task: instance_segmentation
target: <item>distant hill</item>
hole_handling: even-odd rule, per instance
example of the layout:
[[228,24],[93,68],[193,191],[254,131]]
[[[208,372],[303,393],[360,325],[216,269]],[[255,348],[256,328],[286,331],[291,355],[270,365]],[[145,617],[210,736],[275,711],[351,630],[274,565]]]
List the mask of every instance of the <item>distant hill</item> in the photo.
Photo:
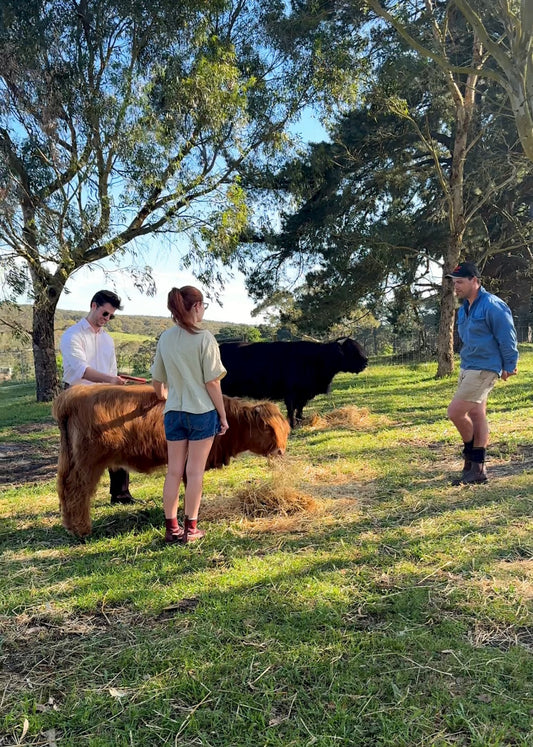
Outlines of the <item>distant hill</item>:
[[[142,336],[149,341],[157,338],[162,331],[172,326],[173,323],[169,315],[160,317],[124,314],[120,312],[113,321],[108,324],[108,330],[112,333],[121,333],[127,335],[134,335],[137,340]],[[55,316],[55,329],[56,347],[64,330],[87,314],[87,311],[79,310],[67,310],[57,309]],[[31,346],[31,342],[25,342],[15,339],[10,329],[0,323],[0,350],[26,349]],[[9,310],[9,321],[20,324],[26,331],[31,332],[32,314],[32,305],[20,305],[17,309]],[[204,320],[203,326],[208,329],[216,336],[222,328],[242,328],[243,324],[236,324],[229,322],[217,322]]]

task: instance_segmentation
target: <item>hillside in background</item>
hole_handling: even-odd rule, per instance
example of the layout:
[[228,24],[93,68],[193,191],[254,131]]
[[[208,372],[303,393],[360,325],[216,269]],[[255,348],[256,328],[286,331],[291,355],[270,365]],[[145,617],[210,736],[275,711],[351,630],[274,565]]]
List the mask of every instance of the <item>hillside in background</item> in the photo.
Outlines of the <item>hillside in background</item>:
[[[108,331],[122,340],[122,335],[134,335],[136,339],[140,337],[151,339],[157,338],[161,332],[171,326],[172,322],[169,316],[156,317],[152,316],[132,315],[119,313],[115,319],[108,324]],[[55,316],[55,337],[57,346],[60,338],[65,329],[86,315],[87,311],[77,310],[57,310]],[[31,340],[25,341],[14,337],[11,329],[0,323],[0,351],[15,350],[31,347]],[[29,333],[31,329],[32,311],[32,305],[21,305],[17,309],[9,310],[9,322],[20,326]],[[202,324],[216,336],[222,328],[233,328],[237,331],[242,325],[229,322],[217,322],[206,320]]]
[[[162,331],[172,326],[173,322],[170,317],[160,317],[124,314],[120,313],[107,327],[114,340],[119,368],[122,372],[147,375],[155,352],[156,340]],[[34,366],[30,331],[32,326],[32,305],[22,305],[14,308],[9,307],[0,308],[0,380],[12,379],[25,381],[34,378]],[[223,339],[245,339],[249,330],[259,335],[258,329],[250,325],[204,320],[203,326]],[[55,344],[58,351],[60,337],[65,330],[88,313],[80,310],[57,310],[55,316]],[[14,327],[20,329],[22,333],[13,334]],[[58,364],[61,370],[61,357],[58,353]]]

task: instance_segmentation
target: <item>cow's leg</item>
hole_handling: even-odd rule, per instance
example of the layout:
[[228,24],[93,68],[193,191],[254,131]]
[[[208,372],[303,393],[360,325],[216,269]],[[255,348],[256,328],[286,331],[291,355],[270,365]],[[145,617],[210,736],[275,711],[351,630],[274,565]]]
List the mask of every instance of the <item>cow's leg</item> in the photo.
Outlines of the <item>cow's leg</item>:
[[295,406],[294,401],[292,397],[287,396],[284,401],[286,406],[287,411],[287,415],[291,429],[294,429],[296,425],[295,414]]
[[294,399],[286,399],[285,401],[287,408],[287,413],[291,429],[294,429],[297,425],[301,425],[303,418],[303,408],[307,401],[297,401]]
[[72,465],[67,475],[58,475],[58,491],[63,525],[67,530],[80,537],[84,537],[91,534],[92,526],[90,515],[90,505],[92,496],[104,469],[103,467],[94,467],[90,470],[85,463],[80,470],[77,465]]
[[109,468],[111,504],[121,503],[122,504],[133,504],[135,501],[129,490],[129,472],[122,468]]

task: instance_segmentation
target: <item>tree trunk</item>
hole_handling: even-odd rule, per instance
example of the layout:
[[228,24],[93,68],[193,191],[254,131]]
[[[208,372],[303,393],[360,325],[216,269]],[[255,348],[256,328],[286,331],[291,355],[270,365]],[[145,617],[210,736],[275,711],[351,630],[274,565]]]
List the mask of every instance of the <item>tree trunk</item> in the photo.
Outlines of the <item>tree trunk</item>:
[[[439,328],[437,347],[437,360],[438,364],[436,378],[442,378],[451,374],[454,368],[454,356],[453,333],[455,314],[455,306],[453,286],[451,280],[445,278],[445,274],[450,271],[446,263],[443,272],[441,291]],[[451,270],[458,263],[450,263]]]
[[[468,146],[469,130],[476,104],[475,99],[477,74],[470,73],[467,78],[464,88],[464,96],[454,80],[450,77],[450,87],[455,104],[456,127],[448,185],[443,185],[448,204],[448,217],[450,229],[450,241],[444,261],[441,291],[441,308],[437,349],[438,367],[436,377],[440,378],[450,375],[454,368],[453,334],[455,311],[453,283],[445,277],[458,263],[460,259],[464,234],[466,226],[464,199],[464,170]],[[473,48],[473,64],[476,68],[481,64],[482,48],[479,40],[475,37]]]
[[33,330],[32,334],[34,366],[36,381],[36,396],[38,402],[49,402],[55,397],[59,390],[54,333],[54,316],[60,293],[52,286],[43,287],[41,283],[36,283],[34,277],[34,284],[35,300],[33,308]]

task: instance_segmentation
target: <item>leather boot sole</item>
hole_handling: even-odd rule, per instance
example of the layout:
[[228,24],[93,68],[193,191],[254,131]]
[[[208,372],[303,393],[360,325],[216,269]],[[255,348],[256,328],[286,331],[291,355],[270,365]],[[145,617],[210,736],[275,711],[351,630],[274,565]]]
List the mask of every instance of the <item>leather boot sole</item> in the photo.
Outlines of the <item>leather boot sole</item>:
[[466,484],[479,484],[488,482],[488,477],[484,468],[480,471],[479,469],[471,468],[470,470],[463,474],[459,478],[453,479],[451,485],[456,486]]
[[184,531],[181,527],[177,532],[172,533],[168,532],[165,535],[165,544],[177,544],[183,542]]

